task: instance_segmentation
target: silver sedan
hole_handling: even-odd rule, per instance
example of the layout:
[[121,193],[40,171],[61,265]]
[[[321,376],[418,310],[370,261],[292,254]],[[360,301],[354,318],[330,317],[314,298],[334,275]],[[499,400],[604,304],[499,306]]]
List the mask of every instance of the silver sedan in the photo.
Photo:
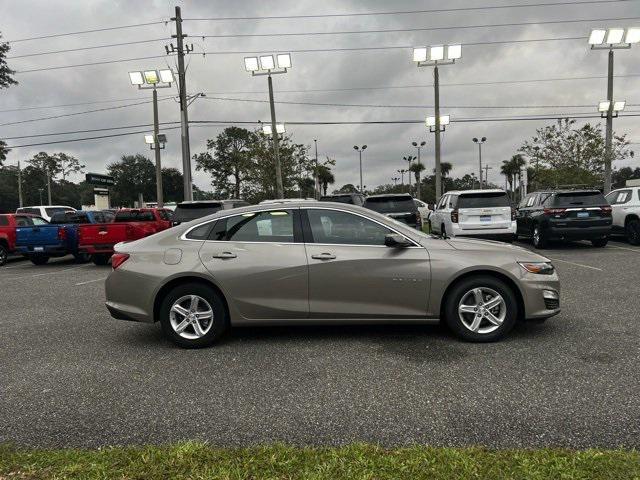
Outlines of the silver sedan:
[[464,340],[481,342],[498,340],[520,320],[543,320],[559,312],[560,285],[556,272],[548,259],[525,249],[495,242],[456,238],[450,239],[427,235],[380,214],[353,205],[319,202],[288,202],[280,204],[267,204],[222,211],[134,242],[118,244],[112,260],[113,269],[106,282],[106,306],[114,318],[144,322],[159,321],[166,336],[181,347],[198,347],[211,345],[232,326],[287,324],[420,323],[442,320],[453,332]]

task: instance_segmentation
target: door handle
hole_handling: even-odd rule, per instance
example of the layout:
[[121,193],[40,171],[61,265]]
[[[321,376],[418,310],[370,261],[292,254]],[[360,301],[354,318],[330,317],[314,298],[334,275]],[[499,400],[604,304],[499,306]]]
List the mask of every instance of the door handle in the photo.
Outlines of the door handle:
[[323,260],[329,260],[336,259],[336,256],[330,253],[324,253],[320,254],[312,255],[313,260],[314,259]]
[[230,259],[237,258],[237,255],[231,252],[221,252],[223,253],[213,255],[213,258],[224,259]]

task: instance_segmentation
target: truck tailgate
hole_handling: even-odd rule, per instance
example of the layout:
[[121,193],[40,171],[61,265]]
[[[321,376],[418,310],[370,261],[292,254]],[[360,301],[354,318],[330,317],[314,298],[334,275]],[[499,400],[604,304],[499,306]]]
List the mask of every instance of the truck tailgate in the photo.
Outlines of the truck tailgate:
[[16,227],[16,246],[41,245],[54,245],[60,243],[58,235],[58,225],[40,225],[38,226],[32,226]]

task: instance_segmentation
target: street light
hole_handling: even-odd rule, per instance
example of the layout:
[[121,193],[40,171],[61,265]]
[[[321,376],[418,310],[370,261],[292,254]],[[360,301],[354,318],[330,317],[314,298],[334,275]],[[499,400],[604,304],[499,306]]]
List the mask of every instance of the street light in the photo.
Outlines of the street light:
[[[138,71],[129,72],[129,76],[131,84],[141,90],[153,89],[153,106],[154,130],[152,135],[145,135],[145,142],[151,144],[151,149],[155,150],[156,176],[157,204],[159,208],[163,208],[162,171],[160,150],[163,149],[166,142],[166,135],[159,134],[158,106],[157,93],[157,88],[170,88],[174,80],[173,72],[169,69]],[[190,185],[190,172],[183,172],[184,178],[188,180]],[[164,141],[159,140],[163,137]]]
[[362,194],[363,190],[363,181],[362,162],[362,152],[367,149],[367,145],[363,145],[362,147],[358,147],[356,144],[353,148],[359,153],[359,157],[360,175],[360,191]]
[[444,132],[446,130],[446,126],[450,124],[450,115],[443,115],[439,117],[439,126],[436,120],[436,117],[426,117],[426,125],[432,133],[437,131],[439,127],[440,132]]
[[400,169],[396,171],[401,174],[401,185],[404,186],[404,173],[407,171],[404,169]]
[[391,177],[391,180],[394,182],[394,186],[397,186],[397,181],[401,179],[398,177]]
[[276,173],[276,194],[277,198],[284,198],[284,192],[281,167],[278,145],[278,128],[276,124],[276,119],[272,79],[271,74],[282,74],[287,73],[288,69],[292,67],[291,57],[289,53],[275,54],[275,60],[273,54],[258,56],[260,57],[244,57],[245,70],[255,76],[262,76],[266,75],[268,78],[269,100],[271,117],[271,132],[273,143]]
[[612,160],[613,118],[617,116],[617,112],[622,111],[624,104],[620,110],[614,110],[616,104],[621,103],[613,101],[613,81],[614,59],[614,50],[619,49],[630,49],[632,45],[640,42],[640,27],[625,28],[616,27],[608,29],[598,28],[592,30],[589,37],[588,42],[592,50],[609,50],[608,59],[607,108],[604,112],[600,108],[604,102],[600,102],[599,111],[607,115],[601,115],[606,119],[605,158],[604,181],[604,194],[608,194],[611,189]]
[[614,101],[612,106],[610,100],[600,101],[598,105],[598,110],[601,114],[601,118],[606,118],[609,111],[612,110],[614,119],[619,113],[623,111],[626,105],[626,101]]
[[[417,141],[413,141],[412,144],[417,150],[418,155],[417,156],[418,164],[421,165],[421,148],[425,146],[427,141],[423,141],[419,143]],[[417,184],[416,189],[416,196],[418,200],[421,200],[421,188],[419,179],[420,173],[418,172]]]
[[479,141],[479,139],[475,137],[472,139],[474,143],[478,144],[479,154],[479,172],[480,188],[482,191],[483,187],[483,180],[482,153],[482,144],[486,142],[487,138],[483,136]]
[[[270,124],[263,124],[262,126],[262,130],[265,135],[272,135],[272,125]],[[283,123],[280,123],[276,124],[276,133],[279,134],[284,134],[286,131],[285,125]]]
[[409,193],[411,193],[411,166],[413,161],[416,157],[409,155],[410,156],[405,156],[404,155],[403,160],[408,162],[409,165],[407,171],[408,173],[409,171],[408,178]]
[[441,141],[440,137],[441,127],[441,121],[439,95],[439,75],[438,66],[453,64],[462,57],[462,48],[461,44],[453,44],[449,45],[443,45],[415,47],[413,51],[413,61],[420,67],[434,67],[434,95],[435,99],[434,106],[434,117],[433,130],[430,126],[430,131],[435,134],[435,154],[436,192],[436,203],[439,199],[442,192],[441,151]]
[[144,134],[145,143],[150,145],[151,150],[156,150],[156,143],[159,144],[159,149],[164,149],[167,141],[167,138],[165,134],[158,134],[157,136],[153,134]]

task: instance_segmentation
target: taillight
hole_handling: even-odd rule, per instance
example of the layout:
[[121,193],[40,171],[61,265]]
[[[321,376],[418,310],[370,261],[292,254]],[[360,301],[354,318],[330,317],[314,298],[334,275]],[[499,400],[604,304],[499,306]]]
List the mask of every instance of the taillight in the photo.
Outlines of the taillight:
[[452,223],[458,223],[459,218],[458,211],[457,209],[451,212],[451,219]]
[[610,206],[603,206],[601,207],[600,207],[602,212],[606,215],[604,216],[611,216],[612,212],[612,207]]
[[111,257],[111,261],[113,270],[117,269],[120,266],[131,256],[129,254],[119,253],[114,253]]
[[543,211],[544,215],[553,216],[551,215],[558,217],[562,216],[566,213],[564,208],[544,208]]
[[58,230],[58,235],[57,235],[59,240],[66,240],[67,238],[67,232],[65,227],[59,227]]
[[517,213],[515,208],[511,208],[511,220],[514,221],[516,220]]

